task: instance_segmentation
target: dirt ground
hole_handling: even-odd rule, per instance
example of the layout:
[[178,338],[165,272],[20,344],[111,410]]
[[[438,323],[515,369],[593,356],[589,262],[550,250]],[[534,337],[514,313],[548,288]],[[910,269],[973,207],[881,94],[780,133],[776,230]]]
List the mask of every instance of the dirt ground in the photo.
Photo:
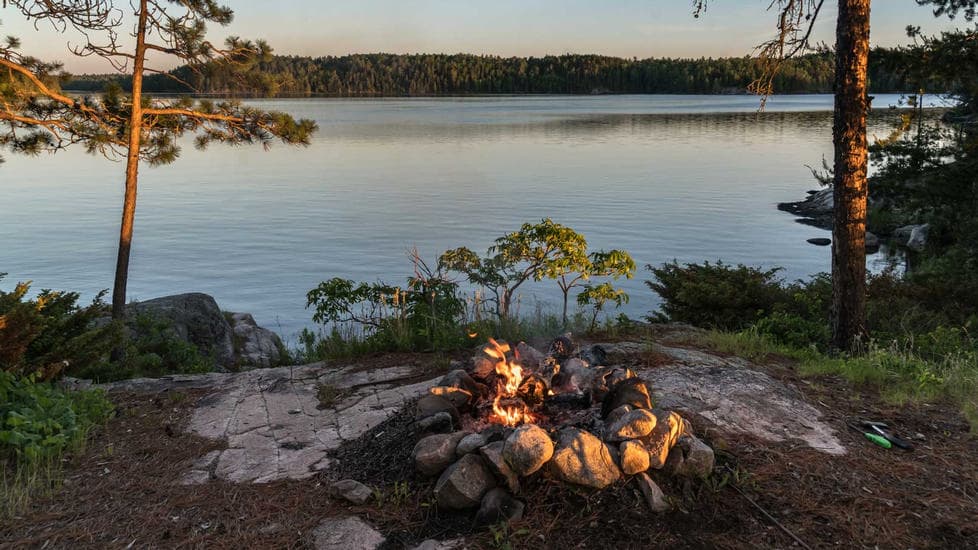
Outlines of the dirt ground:
[[[446,513],[432,505],[431,482],[416,478],[406,458],[414,441],[398,436],[407,422],[396,417],[338,451],[339,457],[372,456],[371,460],[345,461],[340,470],[302,481],[285,481],[259,485],[216,482],[189,486],[176,483],[194,459],[217,447],[215,443],[181,431],[202,392],[114,396],[119,412],[66,467],[63,487],[18,516],[0,521],[0,548],[309,548],[309,533],[324,516],[352,513],[361,516],[388,536],[388,548],[410,547],[427,538],[447,539],[464,536],[472,548],[635,548],[801,548],[793,536],[811,548],[978,548],[978,441],[956,409],[942,404],[902,407],[888,405],[872,392],[860,390],[835,377],[799,379],[789,364],[777,363],[760,368],[786,383],[796,385],[810,402],[822,409],[850,452],[842,457],[828,456],[797,443],[772,444],[741,437],[726,437],[707,424],[693,420],[697,433],[717,450],[717,471],[705,481],[680,481],[657,477],[665,492],[676,500],[677,510],[661,515],[649,513],[633,482],[627,481],[598,492],[572,489],[541,474],[527,481],[522,497],[527,503],[524,519],[505,530],[474,528],[470,515]],[[846,427],[846,421],[857,418],[885,420],[903,436],[916,438],[914,452],[881,449]],[[328,478],[349,475],[377,488],[379,499],[362,506],[345,505],[327,498]],[[435,358],[417,355],[419,364]]]

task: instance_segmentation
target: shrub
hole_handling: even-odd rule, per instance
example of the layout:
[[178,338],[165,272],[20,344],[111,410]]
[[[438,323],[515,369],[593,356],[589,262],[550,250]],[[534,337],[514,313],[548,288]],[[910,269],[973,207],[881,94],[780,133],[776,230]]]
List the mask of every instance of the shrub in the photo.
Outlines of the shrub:
[[340,346],[343,340],[369,340],[369,345],[381,350],[432,350],[456,346],[464,341],[464,324],[465,302],[459,295],[457,283],[446,278],[440,270],[430,270],[415,252],[412,256],[415,272],[404,287],[382,283],[362,283],[340,278],[334,278],[323,282],[307,294],[307,307],[314,307],[313,321],[332,325],[329,335],[316,344],[307,333],[301,337],[301,342],[309,352],[314,346]]
[[49,382],[38,382],[30,377],[23,377],[0,371],[0,458],[6,461],[23,462],[34,462],[58,457],[62,452],[76,447],[85,437],[91,427],[106,420],[112,411],[112,406],[98,390],[67,392],[59,389]]
[[766,335],[779,344],[799,348],[803,348],[813,345],[821,348],[829,341],[830,333],[828,324],[821,320],[813,320],[794,313],[790,313],[782,311],[776,311],[771,314],[758,320],[752,327],[759,333]]
[[19,513],[35,495],[48,492],[60,482],[61,457],[82,447],[91,428],[106,421],[114,408],[101,391],[95,390],[68,392],[59,389],[49,382],[40,382],[31,377],[24,377],[0,370],[0,518]]
[[116,324],[96,322],[107,314],[107,309],[102,300],[105,293],[100,293],[88,307],[79,307],[77,293],[42,290],[35,299],[26,299],[31,284],[19,283],[12,292],[0,291],[0,370],[31,376],[43,380],[51,380],[66,371],[74,372],[86,370],[104,360],[111,348],[120,341],[121,332]]
[[684,322],[703,327],[727,330],[742,330],[774,311],[777,304],[790,302],[789,293],[776,277],[781,268],[767,270],[741,265],[733,267],[722,262],[697,264],[693,263],[682,265],[675,261],[659,267],[646,266],[656,279],[646,281],[646,285],[662,297],[662,310],[670,320]]

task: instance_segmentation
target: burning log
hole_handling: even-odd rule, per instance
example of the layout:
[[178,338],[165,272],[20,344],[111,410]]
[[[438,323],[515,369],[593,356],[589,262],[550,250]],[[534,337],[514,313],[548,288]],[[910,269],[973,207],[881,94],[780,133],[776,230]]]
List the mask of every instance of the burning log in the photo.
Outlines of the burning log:
[[549,390],[548,384],[542,377],[536,374],[531,374],[522,382],[517,391],[518,394],[522,400],[532,407],[541,404],[546,397]]

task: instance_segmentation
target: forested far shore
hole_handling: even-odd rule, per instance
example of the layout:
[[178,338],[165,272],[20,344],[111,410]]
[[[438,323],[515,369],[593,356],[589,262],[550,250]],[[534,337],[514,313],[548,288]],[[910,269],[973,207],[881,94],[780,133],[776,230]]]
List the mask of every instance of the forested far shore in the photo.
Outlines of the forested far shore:
[[[569,55],[537,57],[505,57],[464,54],[392,54],[379,53],[321,57],[278,56],[259,62],[246,71],[215,63],[196,68],[181,66],[166,74],[146,75],[145,90],[155,93],[186,93],[264,96],[281,95],[358,96],[420,96],[486,94],[730,94],[745,93],[749,84],[762,73],[757,60],[751,57],[676,59],[669,58],[629,59],[596,55]],[[774,86],[777,93],[831,93],[834,72],[834,55],[830,52],[808,54],[788,61],[775,77]],[[910,82],[896,69],[901,50],[877,48],[872,51],[869,76],[873,92],[903,92],[917,89],[922,83]],[[99,92],[113,81],[127,91],[131,83],[121,75],[75,75],[64,86],[65,90]]]

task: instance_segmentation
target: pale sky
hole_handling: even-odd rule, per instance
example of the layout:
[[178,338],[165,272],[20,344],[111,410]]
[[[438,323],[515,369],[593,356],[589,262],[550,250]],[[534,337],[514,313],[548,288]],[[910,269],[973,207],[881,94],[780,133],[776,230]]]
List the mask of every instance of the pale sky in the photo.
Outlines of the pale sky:
[[[709,11],[698,19],[692,17],[690,0],[502,0],[485,1],[441,0],[358,0],[354,2],[334,2],[314,0],[228,0],[237,17],[229,27],[211,29],[212,39],[221,40],[228,35],[267,39],[278,53],[315,56],[378,52],[401,53],[464,53],[524,56],[571,53],[591,53],[625,57],[716,57],[745,55],[775,31],[775,14],[766,10],[771,0],[712,0]],[[108,68],[97,59],[80,59],[71,55],[65,46],[76,37],[58,34],[48,29],[37,30],[11,7],[0,9],[0,34],[21,37],[25,53],[48,60],[61,60],[71,72],[108,72]],[[952,26],[946,19],[935,20],[929,8],[918,6],[914,0],[874,0],[872,15],[872,43],[889,46],[906,43],[905,28],[908,24],[921,25],[925,32],[935,33]],[[829,1],[819,19],[815,39],[832,44],[836,2]]]

